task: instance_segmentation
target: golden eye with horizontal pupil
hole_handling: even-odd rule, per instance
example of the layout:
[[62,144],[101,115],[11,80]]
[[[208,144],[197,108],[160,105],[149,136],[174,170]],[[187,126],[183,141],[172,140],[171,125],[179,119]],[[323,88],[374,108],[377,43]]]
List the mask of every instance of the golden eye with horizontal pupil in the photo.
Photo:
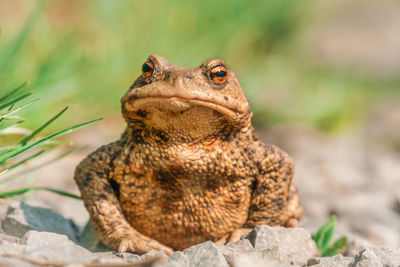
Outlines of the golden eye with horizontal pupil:
[[225,67],[226,66],[214,66],[210,71],[210,77],[214,84],[221,85],[225,83],[227,78],[226,75],[227,75],[227,71]]
[[142,66],[142,73],[145,78],[149,78],[151,77],[153,73],[154,67],[153,63],[149,61],[145,62]]

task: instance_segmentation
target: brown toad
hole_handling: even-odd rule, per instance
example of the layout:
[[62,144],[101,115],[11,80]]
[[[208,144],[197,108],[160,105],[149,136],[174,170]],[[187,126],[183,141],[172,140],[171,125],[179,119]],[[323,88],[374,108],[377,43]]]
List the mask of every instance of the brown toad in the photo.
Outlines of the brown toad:
[[123,116],[127,123],[127,127],[120,140],[101,147],[80,163],[76,170],[75,178],[98,235],[105,244],[116,250],[143,253],[155,248],[170,254],[174,248],[179,250],[207,240],[223,242],[236,239],[248,229],[260,224],[292,226],[296,224],[302,213],[295,187],[291,184],[293,173],[293,163],[290,157],[277,147],[259,142],[250,121],[252,116],[249,104],[233,71],[227,69],[221,59],[207,61],[198,68],[185,68],[173,65],[160,56],[151,55],[141,68],[143,72],[121,99]]

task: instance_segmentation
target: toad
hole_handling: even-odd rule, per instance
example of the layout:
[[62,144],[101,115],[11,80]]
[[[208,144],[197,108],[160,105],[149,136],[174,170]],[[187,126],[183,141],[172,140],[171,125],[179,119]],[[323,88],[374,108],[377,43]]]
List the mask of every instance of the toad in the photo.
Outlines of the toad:
[[80,163],[75,172],[75,179],[100,240],[109,247],[120,252],[144,253],[154,249],[163,251],[168,254],[207,240],[222,243],[236,240],[250,229],[259,224],[294,226],[303,213],[292,179],[294,166],[292,159],[278,147],[259,141],[251,124],[252,111],[234,71],[228,69],[220,58],[208,61],[197,68],[185,68],[171,64],[161,56],[151,55],[143,65],[141,74],[121,99],[122,113],[127,125],[126,129],[119,140],[99,148]]

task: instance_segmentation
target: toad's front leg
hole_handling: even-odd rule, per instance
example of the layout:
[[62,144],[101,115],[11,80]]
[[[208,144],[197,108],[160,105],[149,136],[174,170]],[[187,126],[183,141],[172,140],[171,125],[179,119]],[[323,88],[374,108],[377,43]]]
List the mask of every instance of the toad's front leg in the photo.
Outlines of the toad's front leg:
[[116,195],[112,188],[109,175],[112,170],[113,163],[111,162],[114,157],[120,153],[120,147],[114,143],[103,147],[90,155],[85,160],[80,163],[75,172],[75,180],[79,188],[86,207],[90,214],[92,222],[101,241],[111,248],[120,252],[129,252],[144,253],[153,249],[163,251],[168,255],[172,254],[173,250],[150,238],[145,236],[134,229],[127,221],[124,215]]
[[284,152],[277,147],[270,145],[265,145],[262,149],[262,158],[258,166],[258,173],[254,189],[252,195],[249,212],[249,216],[245,227],[253,227],[260,224],[291,226],[296,226],[298,221],[302,215],[302,207],[300,206],[298,197],[295,186],[292,183],[292,179],[294,167],[292,159]]

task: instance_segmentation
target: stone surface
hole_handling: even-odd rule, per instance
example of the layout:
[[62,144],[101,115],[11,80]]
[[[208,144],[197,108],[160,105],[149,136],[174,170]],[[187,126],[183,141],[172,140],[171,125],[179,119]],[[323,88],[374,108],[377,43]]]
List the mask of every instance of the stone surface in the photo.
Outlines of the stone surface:
[[[348,235],[349,245],[346,251],[346,255],[355,255],[354,258],[341,255],[330,257],[316,257],[317,250],[309,232],[302,228],[294,228],[272,227],[264,225],[258,226],[251,232],[238,241],[224,245],[216,245],[210,241],[190,247],[183,251],[177,251],[168,258],[164,253],[154,250],[142,255],[127,253],[119,254],[115,252],[92,252],[78,245],[65,235],[54,233],[29,230],[32,226],[42,230],[43,225],[52,225],[47,222],[49,216],[61,222],[60,226],[72,230],[68,220],[48,210],[29,206],[22,203],[0,201],[0,218],[2,222],[2,229],[6,229],[8,233],[13,233],[14,237],[4,233],[0,234],[0,266],[122,266],[127,265],[164,267],[219,266],[265,266],[274,267],[313,266],[317,267],[332,266],[342,267],[347,266],[400,266],[400,248],[390,247],[371,247],[370,243],[354,235]],[[92,239],[96,239],[94,231],[86,231],[91,233]],[[96,249],[98,249],[98,241],[94,241]],[[23,219],[31,223],[22,224]],[[75,239],[78,239],[78,235],[74,233]],[[68,231],[61,228],[61,232]],[[27,232],[19,237],[23,231]],[[11,223],[15,219],[16,224]]]
[[218,245],[218,248],[224,256],[227,262],[231,266],[243,266],[243,264],[247,262],[252,265],[248,266],[288,266],[280,261],[280,257],[278,249],[274,248],[255,249],[248,239],[242,239],[242,240],[229,244],[225,246],[221,245]]
[[276,257],[277,261],[287,264],[292,264],[301,265],[306,264],[308,259],[319,254],[314,241],[312,240],[309,232],[302,228],[271,227],[266,225],[261,225],[254,228],[254,230],[244,237],[249,240],[254,247],[254,248],[267,250],[271,257]]
[[307,266],[320,267],[344,267],[348,266],[348,259],[347,262],[343,256],[344,255],[339,254],[332,257],[318,257],[309,259],[307,263]]
[[396,248],[386,247],[381,246],[379,247],[373,247],[364,249],[354,257],[354,260],[350,266],[353,267],[362,267],[366,266],[370,267],[379,266],[390,266],[396,267],[400,266],[400,248]]
[[229,266],[224,256],[215,244],[209,241],[193,246],[184,250],[183,252],[189,261],[191,266],[202,267],[229,267]]
[[0,266],[20,266],[63,265],[78,264],[101,263],[120,264],[129,261],[125,261],[118,257],[110,253],[108,254],[91,253],[91,252],[69,240],[67,236],[48,232],[41,232],[30,230],[20,239],[3,234],[1,235],[0,242]]
[[268,260],[258,256],[252,255],[240,255],[242,256],[236,258],[234,262],[231,263],[231,266],[236,267],[246,266],[250,267],[293,267],[293,265],[289,265],[274,261],[275,260]]
[[383,266],[381,262],[375,253],[371,250],[367,248],[367,249],[362,250],[359,254],[356,255],[354,259],[356,259],[351,263],[350,267],[379,267]]
[[392,266],[390,265],[396,266],[400,266],[400,248],[396,248],[381,246],[379,247],[374,247],[370,248],[378,257],[383,265],[386,266]]
[[79,266],[82,264],[91,265],[109,265],[116,266],[127,263],[131,263],[144,262],[146,259],[140,257],[136,258],[126,258],[120,257],[110,252],[104,253],[93,253],[69,240],[67,236],[48,232],[41,232],[30,230],[21,239],[3,234],[0,235],[0,266],[70,266],[74,265]]
[[67,235],[72,241],[78,242],[79,240],[78,236],[81,229],[70,219],[67,219],[60,215],[48,209],[28,205],[22,202],[12,201],[8,205],[6,214],[4,216],[4,205],[8,204],[2,204],[3,208],[1,208],[3,215],[1,226],[1,230],[5,233],[12,236],[21,237],[30,230],[47,231]]
[[[226,260],[230,266],[242,266],[246,262],[251,262],[251,266],[289,266],[286,260],[281,258],[278,249],[269,249],[271,248],[263,249],[248,249],[232,248],[221,246],[219,249],[223,254]],[[295,264],[299,267],[300,265]]]
[[155,266],[170,267],[176,267],[174,266],[181,267],[189,267],[190,265],[189,259],[188,259],[184,253],[180,251],[176,251],[169,257],[167,262],[160,263]]

